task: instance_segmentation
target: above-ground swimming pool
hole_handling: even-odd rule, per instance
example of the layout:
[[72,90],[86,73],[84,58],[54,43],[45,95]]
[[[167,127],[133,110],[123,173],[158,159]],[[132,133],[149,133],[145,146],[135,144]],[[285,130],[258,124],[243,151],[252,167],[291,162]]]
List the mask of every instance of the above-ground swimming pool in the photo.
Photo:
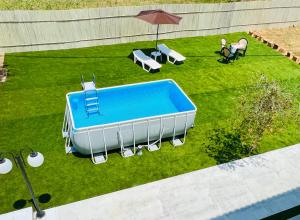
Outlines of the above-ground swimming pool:
[[66,146],[71,144],[76,150],[82,154],[91,154],[92,160],[95,153],[104,153],[107,157],[107,151],[120,148],[122,155],[129,149],[128,146],[133,146],[135,152],[136,144],[145,143],[149,150],[154,150],[158,148],[157,144],[162,138],[173,137],[174,144],[178,135],[185,135],[188,129],[193,127],[197,108],[176,83],[174,80],[164,80],[105,88],[97,89],[97,94],[99,101],[99,112],[87,114],[85,106],[85,91],[67,93],[67,103],[63,129],[63,133],[66,138]]

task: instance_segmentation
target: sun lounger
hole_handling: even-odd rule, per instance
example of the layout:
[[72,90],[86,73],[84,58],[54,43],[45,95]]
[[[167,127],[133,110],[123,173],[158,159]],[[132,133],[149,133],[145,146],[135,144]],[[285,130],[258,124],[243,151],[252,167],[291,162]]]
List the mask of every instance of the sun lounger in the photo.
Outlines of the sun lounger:
[[135,50],[134,52],[133,50],[134,60],[134,64],[137,61],[141,62],[142,66],[145,71],[149,72],[153,69],[154,70],[160,69],[161,68],[161,64],[160,64],[148,56],[144,54],[141,50]]
[[171,63],[174,64],[176,62],[183,62],[186,58],[182,55],[175,51],[169,48],[164,44],[161,44],[157,46],[159,51],[167,56],[167,60]]

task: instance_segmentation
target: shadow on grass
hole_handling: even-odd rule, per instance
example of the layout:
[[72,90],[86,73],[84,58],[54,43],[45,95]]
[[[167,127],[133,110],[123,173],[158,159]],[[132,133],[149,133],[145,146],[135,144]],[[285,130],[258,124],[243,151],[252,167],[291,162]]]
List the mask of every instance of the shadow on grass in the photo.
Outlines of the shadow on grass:
[[228,131],[224,129],[215,129],[211,131],[208,137],[208,142],[204,145],[206,145],[206,151],[210,157],[214,158],[217,163],[221,164],[240,159],[244,157],[249,156],[256,154],[256,152],[252,151],[250,151],[250,147],[248,145],[244,144],[242,140],[241,141],[241,136],[238,130]]
[[[27,204],[28,203],[32,203],[33,205],[33,200],[31,199],[27,200],[23,199],[18,199],[20,200],[15,201],[13,205],[14,208],[18,210],[24,208]],[[41,195],[37,198],[39,203],[48,203],[51,199],[51,195],[48,193],[46,193]]]
[[25,207],[27,202],[26,200],[22,199],[15,201],[13,205],[14,208],[17,209],[21,209]]
[[48,193],[44,193],[46,194],[43,194],[38,197],[38,201],[41,203],[48,203],[51,199],[51,195]]
[[79,158],[89,158],[92,156],[88,155],[84,155],[78,152],[73,152],[72,155]]
[[231,62],[228,62],[225,58],[221,58],[217,60],[219,63],[224,64],[228,64]]
[[222,51],[215,51],[214,54],[221,55],[222,55],[221,52]]
[[[78,158],[86,158],[91,159],[91,155],[89,154],[90,155],[85,155],[75,151],[75,152],[72,153],[72,155]],[[119,149],[115,149],[107,151],[108,154],[117,153],[121,154],[120,153],[120,149],[118,148]],[[95,153],[97,154],[98,152],[94,152],[95,155]]]

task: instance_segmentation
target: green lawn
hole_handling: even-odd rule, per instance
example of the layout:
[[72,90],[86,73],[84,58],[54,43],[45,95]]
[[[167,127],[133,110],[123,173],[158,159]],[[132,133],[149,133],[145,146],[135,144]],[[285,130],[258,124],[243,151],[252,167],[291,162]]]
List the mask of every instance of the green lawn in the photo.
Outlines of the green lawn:
[[[225,35],[229,42],[235,42],[241,37],[247,37],[250,43],[247,56],[227,65],[217,62],[218,56],[215,51],[219,50],[219,41],[223,36],[214,36],[176,39],[163,41],[168,45],[185,55],[187,59],[183,65],[164,64],[160,72],[151,74],[146,72],[139,66],[134,64],[128,56],[134,48],[149,48],[154,46],[154,42],[138,42],[134,43],[67,50],[10,54],[6,54],[5,63],[9,70],[9,78],[5,84],[0,84],[0,150],[17,150],[23,147],[31,147],[43,153],[46,161],[42,167],[35,169],[29,167],[27,170],[37,195],[47,193],[51,195],[50,202],[42,204],[43,208],[53,207],[149,182],[172,176],[215,165],[217,163],[205,153],[204,144],[209,130],[223,126],[230,126],[227,119],[235,119],[234,110],[243,89],[251,84],[254,74],[259,72],[285,83],[290,91],[299,99],[300,67],[270,48],[251,38],[245,32]],[[123,158],[117,153],[110,154],[107,164],[95,165],[87,158],[81,158],[65,154],[64,141],[61,136],[61,129],[66,101],[64,96],[67,92],[80,90],[80,75],[84,74],[86,79],[91,78],[91,73],[95,73],[99,87],[103,87],[170,78],[175,80],[183,89],[198,107],[195,128],[189,131],[185,146],[174,149],[168,142],[164,142],[161,150],[156,152],[146,152],[140,157]],[[14,202],[21,199],[29,200],[30,196],[23,181],[20,171],[15,166],[10,175],[0,175],[0,213],[14,210]],[[300,132],[292,122],[288,127],[282,128],[281,132],[273,135],[268,135],[264,138],[260,152],[266,151],[297,143],[300,139]]]
[[0,0],[0,10],[14,10],[18,9],[27,10],[44,10],[65,9],[84,8],[107,7],[112,7],[134,5],[168,4],[175,3],[179,4],[188,3],[221,3],[234,2],[238,2],[241,0],[145,0],[141,1],[137,0]]

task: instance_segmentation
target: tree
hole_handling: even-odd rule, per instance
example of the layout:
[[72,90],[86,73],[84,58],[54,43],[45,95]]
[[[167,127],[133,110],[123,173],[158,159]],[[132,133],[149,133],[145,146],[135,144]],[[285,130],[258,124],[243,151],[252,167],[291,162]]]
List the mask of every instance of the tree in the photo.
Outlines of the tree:
[[[293,110],[293,102],[292,95],[284,90],[277,81],[273,80],[269,80],[266,76],[262,75],[259,80],[254,87],[249,90],[242,96],[240,101],[241,105],[237,112],[240,119],[242,120],[238,121],[238,126],[243,143],[250,146],[251,151],[255,149],[259,146],[263,136],[266,131],[273,132],[278,128],[283,126],[290,120],[288,120],[294,111]],[[299,114],[298,113],[293,115],[295,116]]]

